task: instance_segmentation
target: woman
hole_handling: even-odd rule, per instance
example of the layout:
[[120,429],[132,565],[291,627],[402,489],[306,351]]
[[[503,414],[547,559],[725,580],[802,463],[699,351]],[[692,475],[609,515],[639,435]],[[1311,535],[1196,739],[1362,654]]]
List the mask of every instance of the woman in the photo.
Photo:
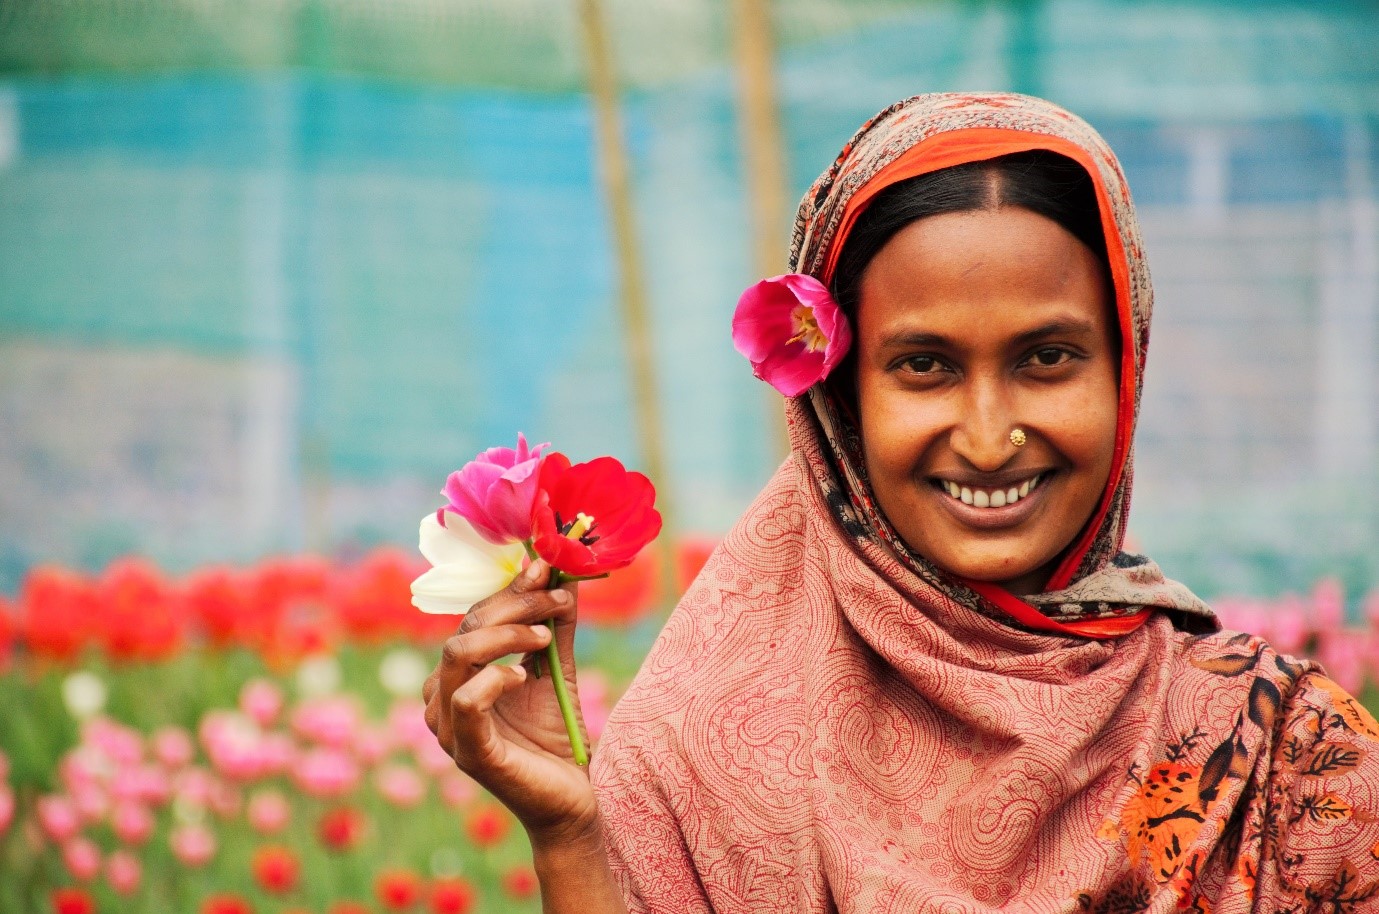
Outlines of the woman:
[[588,777],[573,765],[549,685],[492,660],[544,647],[548,617],[571,656],[575,595],[542,590],[548,571],[541,563],[468,616],[427,685],[428,722],[458,763],[507,803],[529,830],[547,911],[1080,911],[1359,911],[1379,908],[1379,724],[1313,665],[1289,661],[1252,636],[1218,632],[1210,610],[1146,559],[1121,552],[1131,484],[1131,448],[1152,297],[1128,190],[1112,153],[1086,124],[1047,102],[1014,95],[924,95],[894,105],[866,124],[804,198],[796,225],[791,268],[825,282],[848,316],[854,348],[828,379],[787,402],[793,453],[716,552],[680,604],[606,729]]

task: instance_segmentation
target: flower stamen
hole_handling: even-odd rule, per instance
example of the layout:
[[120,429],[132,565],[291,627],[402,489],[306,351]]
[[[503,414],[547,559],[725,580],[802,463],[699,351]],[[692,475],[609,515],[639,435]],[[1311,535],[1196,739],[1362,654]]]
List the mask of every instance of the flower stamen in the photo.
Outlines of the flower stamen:
[[812,308],[805,304],[798,304],[791,311],[792,328],[797,332],[786,342],[790,343],[802,342],[807,352],[823,351],[829,341],[818,325],[817,319]]

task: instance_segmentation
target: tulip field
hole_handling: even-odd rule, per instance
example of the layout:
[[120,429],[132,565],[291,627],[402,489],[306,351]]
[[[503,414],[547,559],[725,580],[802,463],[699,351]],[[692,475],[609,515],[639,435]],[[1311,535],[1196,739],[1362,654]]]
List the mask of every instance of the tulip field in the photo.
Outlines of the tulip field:
[[[210,568],[174,580],[141,560],[120,561],[92,577],[49,566],[32,570],[11,605],[0,604],[0,912],[249,914],[403,912],[450,914],[539,910],[526,839],[515,821],[439,749],[423,720],[420,689],[457,617],[421,614],[410,605],[409,582],[427,567],[398,551],[381,550],[346,561],[274,560],[246,569]],[[582,584],[581,699],[585,721],[595,742],[615,696],[636,669],[661,605],[655,552],[649,551],[631,567],[606,580]],[[677,551],[681,577],[693,577],[711,544],[687,544]],[[623,650],[629,631],[642,633],[636,651]]]
[[[0,618],[0,912],[241,914],[536,911],[540,906],[526,842],[518,824],[438,748],[423,720],[419,690],[456,618],[422,614],[410,605],[409,583],[426,566],[398,551],[380,550],[346,560],[278,559],[247,568],[211,568],[173,579],[141,560],[118,561],[96,576],[48,566],[34,569]],[[1347,623],[1346,596],[1333,581],[1322,581],[1307,594],[1271,600],[1217,599],[1226,625],[1263,634],[1285,651],[1322,659],[1337,680],[1373,703],[1379,655],[1379,591],[1358,601],[1363,624]],[[594,743],[612,704],[635,670],[662,607],[656,554],[649,550],[633,566],[606,580],[581,585],[581,703]],[[694,576],[712,544],[691,542],[676,549],[677,575],[682,585]]]

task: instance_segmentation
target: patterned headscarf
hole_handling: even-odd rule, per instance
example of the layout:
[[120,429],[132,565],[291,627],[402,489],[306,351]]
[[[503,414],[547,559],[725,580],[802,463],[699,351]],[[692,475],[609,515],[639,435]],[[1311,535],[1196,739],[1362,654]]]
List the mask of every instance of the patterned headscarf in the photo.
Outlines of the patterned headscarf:
[[1212,612],[1185,588],[1166,579],[1150,559],[1122,552],[1133,476],[1131,443],[1139,406],[1153,297],[1137,222],[1125,178],[1110,148],[1086,122],[1041,99],[1011,94],[933,95],[917,96],[892,105],[865,124],[803,198],[795,225],[790,268],[829,283],[845,238],[860,213],[876,194],[899,181],[951,166],[1036,149],[1058,152],[1079,163],[1091,176],[1100,208],[1121,336],[1119,416],[1112,472],[1106,490],[1082,536],[1068,550],[1045,592],[1020,601],[992,585],[954,580],[910,550],[878,508],[867,482],[858,432],[831,385],[819,384],[789,407],[792,424],[806,423],[828,441],[830,460],[810,464],[840,525],[852,535],[880,543],[923,579],[971,609],[1027,627],[1100,637],[1118,636],[1146,619],[1149,607],[1174,611],[1182,625],[1198,630],[1216,628]]

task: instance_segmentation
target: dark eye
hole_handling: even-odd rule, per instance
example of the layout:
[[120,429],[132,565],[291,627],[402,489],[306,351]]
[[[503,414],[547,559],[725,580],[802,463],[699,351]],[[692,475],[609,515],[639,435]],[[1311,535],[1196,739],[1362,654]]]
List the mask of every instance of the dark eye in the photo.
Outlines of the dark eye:
[[922,355],[904,358],[898,366],[911,373],[920,374],[927,374],[939,371],[942,366],[935,357]]
[[1061,348],[1050,347],[1036,351],[1031,358],[1032,363],[1045,367],[1052,367],[1063,363],[1071,358],[1072,354]]

